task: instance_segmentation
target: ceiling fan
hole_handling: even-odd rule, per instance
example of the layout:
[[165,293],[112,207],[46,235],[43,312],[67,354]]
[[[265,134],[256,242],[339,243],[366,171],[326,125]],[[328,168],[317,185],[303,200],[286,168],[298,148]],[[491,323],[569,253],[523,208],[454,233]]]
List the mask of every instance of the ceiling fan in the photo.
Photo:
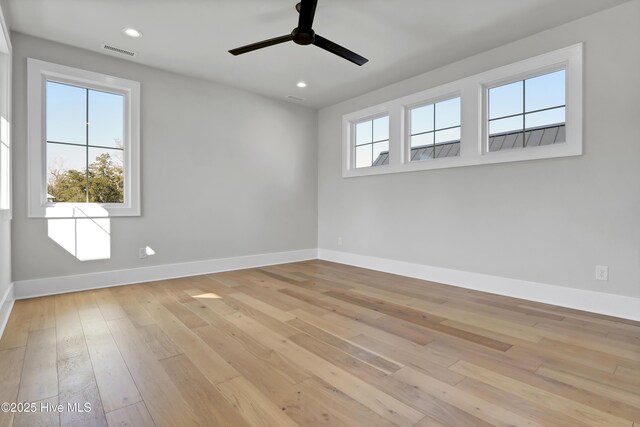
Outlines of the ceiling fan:
[[290,34],[270,39],[233,49],[228,52],[234,55],[238,55],[282,43],[290,41],[300,45],[307,45],[312,44],[330,52],[360,66],[369,60],[315,33],[312,27],[316,8],[318,0],[302,0],[296,5],[296,9],[299,13],[299,20],[298,25]]

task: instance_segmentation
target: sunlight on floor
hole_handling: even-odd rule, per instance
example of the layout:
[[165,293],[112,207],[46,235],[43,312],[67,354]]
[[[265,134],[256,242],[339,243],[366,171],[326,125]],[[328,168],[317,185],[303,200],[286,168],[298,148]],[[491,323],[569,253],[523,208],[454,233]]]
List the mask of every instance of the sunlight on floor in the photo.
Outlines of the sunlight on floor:
[[200,299],[221,299],[222,297],[214,293],[204,293],[206,294],[194,295],[193,298]]

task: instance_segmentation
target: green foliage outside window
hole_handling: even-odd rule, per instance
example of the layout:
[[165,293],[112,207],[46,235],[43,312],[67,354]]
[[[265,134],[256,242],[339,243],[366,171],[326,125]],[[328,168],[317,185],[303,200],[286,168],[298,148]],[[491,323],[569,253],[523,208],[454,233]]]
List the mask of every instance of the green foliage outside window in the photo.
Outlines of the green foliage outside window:
[[90,163],[87,170],[62,169],[50,170],[49,184],[47,190],[55,203],[70,202],[82,203],[86,202],[97,203],[124,203],[124,182],[123,167],[115,163],[109,154],[105,153],[98,156],[94,162]]

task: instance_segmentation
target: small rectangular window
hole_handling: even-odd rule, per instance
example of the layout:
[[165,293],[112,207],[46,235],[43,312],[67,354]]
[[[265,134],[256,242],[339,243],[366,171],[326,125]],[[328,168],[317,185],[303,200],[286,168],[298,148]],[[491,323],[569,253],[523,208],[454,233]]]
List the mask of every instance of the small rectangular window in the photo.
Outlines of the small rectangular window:
[[425,160],[446,157],[454,157],[459,156],[460,150],[461,128],[461,117],[460,113],[461,99],[458,97],[430,104],[414,107],[409,110],[409,126],[410,130],[409,139],[409,157],[411,161]]
[[565,70],[557,71],[495,87],[488,89],[488,150],[491,152],[544,145],[556,144],[565,142],[565,112],[566,108],[565,93]]
[[355,124],[355,145],[354,149],[355,159],[355,167],[360,168],[385,165],[389,163],[389,115],[359,122]]

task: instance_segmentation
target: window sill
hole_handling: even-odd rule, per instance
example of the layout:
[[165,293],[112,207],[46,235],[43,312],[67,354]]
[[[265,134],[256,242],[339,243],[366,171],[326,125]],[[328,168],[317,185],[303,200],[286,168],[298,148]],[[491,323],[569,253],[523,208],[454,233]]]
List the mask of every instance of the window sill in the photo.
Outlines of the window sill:
[[32,206],[29,214],[29,218],[85,218],[118,217],[130,217],[141,216],[140,207],[115,204],[79,203],[59,203],[57,204],[51,204],[36,206]]
[[393,164],[353,169],[343,169],[342,177],[347,178],[374,175],[430,170],[459,167],[502,163],[565,157],[582,155],[582,143],[574,144],[561,143],[563,144],[550,145],[507,150],[503,151],[490,152],[480,155],[457,157],[447,157],[434,159],[415,161],[399,164]]

